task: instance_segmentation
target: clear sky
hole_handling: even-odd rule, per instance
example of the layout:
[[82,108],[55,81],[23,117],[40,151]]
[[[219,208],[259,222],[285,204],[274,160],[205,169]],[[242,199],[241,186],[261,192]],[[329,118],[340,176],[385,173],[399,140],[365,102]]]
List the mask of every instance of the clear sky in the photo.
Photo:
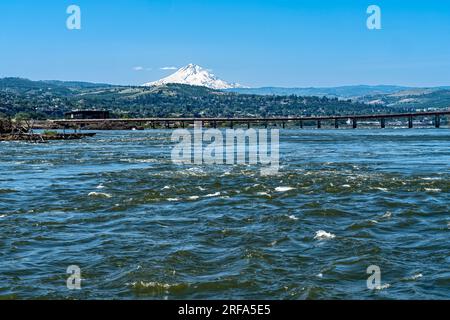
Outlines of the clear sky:
[[[301,87],[310,86],[330,86],[360,84],[392,84],[418,86],[450,85],[450,1],[444,0],[187,0],[0,0],[0,76],[18,76],[38,80],[44,79],[75,80],[121,84],[142,84],[168,75],[173,71],[160,69],[166,67],[180,67],[192,62],[211,70],[222,79],[254,87],[269,86]],[[73,3],[81,7],[82,30],[67,30],[66,25],[66,8]],[[377,4],[382,9],[382,30],[367,30],[367,6]]]

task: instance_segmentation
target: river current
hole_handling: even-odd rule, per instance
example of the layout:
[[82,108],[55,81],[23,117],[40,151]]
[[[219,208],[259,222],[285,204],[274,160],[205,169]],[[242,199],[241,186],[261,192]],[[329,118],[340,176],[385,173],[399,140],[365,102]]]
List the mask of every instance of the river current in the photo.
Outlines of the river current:
[[[300,130],[288,129],[280,131],[280,170],[277,176],[262,176],[257,167],[241,165],[176,165],[171,160],[171,130],[98,132],[96,137],[80,141],[58,141],[42,144],[0,142],[0,298],[47,299],[402,299],[450,299],[450,131],[446,129]],[[82,280],[80,290],[68,290],[66,268],[79,265]],[[373,291],[367,287],[368,266],[379,266],[381,283]]]

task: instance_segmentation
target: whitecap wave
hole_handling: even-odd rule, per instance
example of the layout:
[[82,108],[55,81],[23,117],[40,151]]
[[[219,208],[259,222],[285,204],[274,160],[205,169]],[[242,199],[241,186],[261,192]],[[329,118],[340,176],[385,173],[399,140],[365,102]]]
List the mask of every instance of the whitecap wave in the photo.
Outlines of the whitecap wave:
[[285,192],[290,191],[295,189],[292,187],[281,186],[274,189],[276,190],[274,191],[279,192]]
[[112,198],[112,195],[111,195],[107,193],[92,192],[88,194],[88,196],[93,197],[99,197],[108,198]]
[[392,213],[389,211],[388,211],[381,217],[384,218],[391,218],[392,217]]
[[180,288],[189,287],[189,284],[173,284],[154,282],[148,282],[141,281],[137,282],[130,283],[126,284],[136,289],[153,289],[157,291],[162,290],[167,291],[167,290]]
[[320,230],[316,232],[314,239],[317,240],[323,240],[334,239],[336,236],[334,234],[327,232],[323,230]]
[[375,290],[380,290],[378,291],[384,290],[390,288],[391,285],[389,284],[383,284],[385,285],[380,285],[375,287]]
[[204,197],[208,198],[213,197],[217,197],[221,195],[221,193],[219,192],[215,192],[217,193],[205,195]]
[[425,191],[430,192],[441,192],[442,190],[438,188],[425,188]]
[[420,274],[416,274],[409,278],[412,280],[417,280],[423,277],[423,274],[419,273]]
[[153,163],[158,161],[155,159],[135,159],[135,162],[140,163]]

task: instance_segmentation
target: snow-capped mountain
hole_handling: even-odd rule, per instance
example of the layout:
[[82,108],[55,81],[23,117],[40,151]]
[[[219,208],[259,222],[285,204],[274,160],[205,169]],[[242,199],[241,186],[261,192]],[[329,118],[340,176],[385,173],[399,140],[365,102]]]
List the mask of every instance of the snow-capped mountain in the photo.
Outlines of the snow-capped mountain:
[[142,86],[159,86],[167,84],[182,84],[207,87],[213,89],[221,89],[242,88],[242,86],[236,83],[229,83],[217,78],[214,74],[211,73],[199,66],[194,64],[190,64],[180,69],[173,74],[169,76],[158,81],[147,83]]

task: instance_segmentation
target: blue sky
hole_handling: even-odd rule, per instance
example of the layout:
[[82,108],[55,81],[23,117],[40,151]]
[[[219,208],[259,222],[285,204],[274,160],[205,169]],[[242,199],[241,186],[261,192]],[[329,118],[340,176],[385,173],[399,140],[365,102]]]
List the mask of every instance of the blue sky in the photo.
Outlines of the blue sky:
[[[213,70],[220,78],[254,87],[270,86],[300,87],[363,84],[392,84],[418,86],[450,85],[450,1],[442,0],[415,1],[411,0],[238,0],[84,0],[1,0],[0,5],[0,76],[19,76],[36,80],[43,79],[78,80],[119,84],[142,84],[168,75],[174,71],[160,69],[164,67],[180,67],[192,62]],[[366,8],[373,3],[381,7],[382,13],[382,30],[367,30],[366,25]],[[69,31],[66,27],[66,8],[73,3],[80,6],[82,14],[82,29]]]

